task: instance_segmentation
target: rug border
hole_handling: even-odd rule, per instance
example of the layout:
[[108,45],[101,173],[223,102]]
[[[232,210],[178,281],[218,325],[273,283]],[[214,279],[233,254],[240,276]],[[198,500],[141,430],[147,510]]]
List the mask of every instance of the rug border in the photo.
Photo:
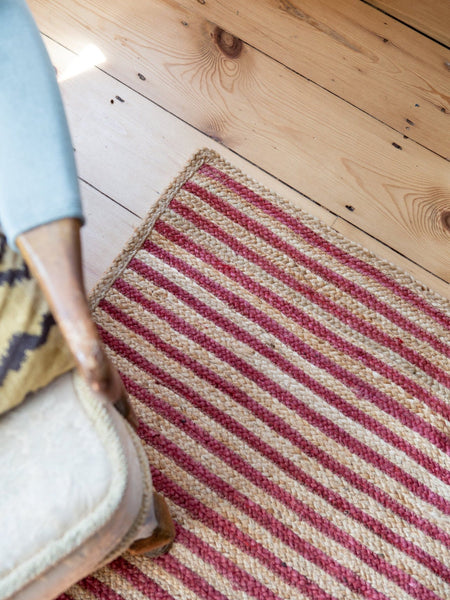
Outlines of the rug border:
[[359,243],[351,240],[316,217],[309,214],[303,209],[295,205],[247,175],[225,159],[217,152],[208,148],[202,148],[195,153],[151,208],[112,263],[94,287],[89,296],[89,303],[91,311],[95,311],[100,301],[104,297],[151,232],[156,221],[165,211],[173,198],[189,178],[206,162],[211,162],[223,169],[231,176],[257,193],[268,197],[273,201],[299,213],[310,228],[335,245],[340,246],[347,252],[355,255],[379,270],[383,270],[387,275],[425,300],[432,306],[445,314],[450,311],[450,300],[416,279],[413,275],[387,260],[382,258]]
[[211,150],[204,148],[195,153],[190,159],[184,168],[169,185],[149,211],[138,226],[128,241],[95,286],[89,296],[89,304],[92,311],[96,309],[100,301],[106,294],[110,288],[126,267],[129,262],[142,245],[145,240],[150,234],[155,223],[161,214],[165,212],[170,202],[189,178],[209,159],[220,158],[218,154]]

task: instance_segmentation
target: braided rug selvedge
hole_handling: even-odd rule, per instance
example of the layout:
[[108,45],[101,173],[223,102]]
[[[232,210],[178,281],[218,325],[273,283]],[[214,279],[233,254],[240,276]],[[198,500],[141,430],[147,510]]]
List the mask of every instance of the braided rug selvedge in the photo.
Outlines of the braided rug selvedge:
[[448,460],[449,304],[408,277],[256,184],[212,152],[201,151],[169,189],[94,294],[95,316],[104,340],[120,370],[140,418],[139,433],[147,449],[155,487],[166,496],[177,525],[177,540],[170,554],[154,561],[125,555],[70,590],[65,596],[77,599],[195,600],[368,598],[425,600],[450,598]]

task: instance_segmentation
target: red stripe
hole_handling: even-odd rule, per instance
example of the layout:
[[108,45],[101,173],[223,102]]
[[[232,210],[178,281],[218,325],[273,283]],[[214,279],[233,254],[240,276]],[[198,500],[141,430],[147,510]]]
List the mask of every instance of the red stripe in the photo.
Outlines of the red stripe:
[[124,596],[116,592],[110,587],[104,583],[100,581],[93,576],[89,576],[81,581],[76,585],[96,596],[100,600],[127,600]]
[[[241,551],[255,558],[267,568],[289,584],[315,600],[333,600],[332,596],[327,593],[297,570],[287,565],[267,548],[260,544],[229,521],[191,495],[155,467],[152,468],[153,481],[155,488],[176,504],[180,506],[185,510],[195,519],[222,536],[234,545],[239,547]],[[149,430],[150,444],[152,436]]]
[[[150,393],[122,374],[127,390],[140,400],[147,406],[176,426],[247,479],[293,511],[303,520],[307,521],[316,529],[343,546],[372,568],[390,579],[409,593],[415,594],[415,589],[420,599],[427,597],[428,589],[406,573],[384,560],[353,537],[339,528],[294,496],[273,482],[221,442],[217,440],[172,406]],[[442,565],[437,575],[450,582],[450,570]]]
[[[322,430],[324,434],[350,449],[355,454],[367,462],[371,462],[375,466],[406,487],[413,493],[443,511],[450,513],[450,503],[436,493],[368,446],[352,436],[325,416],[316,412],[290,392],[222,346],[209,338],[194,328],[191,334],[208,345],[208,350],[213,353],[221,360],[229,364],[289,408],[304,418],[314,426]],[[168,354],[201,376],[206,373],[211,377],[216,375],[209,368],[188,357],[176,348],[165,343],[153,332],[134,319],[106,301],[102,301],[100,305],[102,309],[124,325],[157,347],[164,348]],[[177,318],[159,305],[151,302],[151,310],[161,318],[172,319],[175,323]],[[190,326],[181,322],[180,333],[188,333]],[[325,398],[332,393],[324,387],[321,391]]]
[[[194,211],[177,199],[173,199],[170,208],[231,248],[237,253],[256,264],[270,274],[321,307],[352,328],[386,346],[446,386],[450,388],[450,376],[435,365],[413,350],[404,346],[401,338],[393,338],[385,334],[368,322],[360,319],[350,311],[332,301],[308,286],[303,284],[259,254],[253,251],[218,226]],[[192,182],[187,182],[183,187],[228,217],[232,222],[237,222],[253,232],[261,235],[260,228],[265,238],[270,239],[277,248],[281,245],[286,245],[275,234],[212,194]],[[393,371],[398,378],[399,373],[390,369],[382,362],[358,348],[359,354],[354,356],[371,367],[390,377]],[[404,378],[404,386],[413,384],[408,378]],[[311,323],[319,324],[311,318]]]
[[242,591],[258,600],[284,600],[261,583],[246,571],[242,569],[236,564],[188,530],[180,525],[176,525],[176,537],[177,543],[182,544],[191,552],[200,557],[200,559],[212,565],[218,573],[220,573],[230,581],[234,589]]
[[[146,264],[134,258],[127,266],[156,285],[169,291],[185,303],[195,309],[198,313],[207,318],[238,339],[251,347],[274,363],[282,370],[298,381],[302,382],[303,374],[300,370],[273,349],[239,327],[233,322],[214,310]],[[446,483],[450,483],[449,472],[439,464],[421,451],[372,417],[338,396],[338,408],[347,416],[362,424],[368,429],[372,431],[389,443],[393,444]],[[123,280],[116,280],[115,287],[123,294],[147,308],[147,301],[144,296]]]
[[[131,564],[122,557],[119,557],[108,566],[121,576],[127,579],[130,584],[137,590],[141,592],[151,600],[176,600],[177,596],[175,597],[171,595],[152,579],[144,574],[141,570]],[[157,560],[159,562],[163,559],[160,558],[151,560]],[[129,600],[127,597],[125,600]]]
[[[159,221],[155,225],[155,229],[165,237],[249,290],[253,294],[262,298],[293,321],[335,346],[339,351],[347,353],[357,360],[366,354],[364,350],[347,342],[307,315],[295,306],[208,251],[194,242],[184,234],[165,222]],[[390,414],[395,410],[394,416],[410,426],[419,419],[418,415],[409,411],[403,406],[351,373],[336,364],[330,359],[312,348],[277,323],[266,314],[232,293],[225,294],[219,285],[209,281],[203,286],[220,290],[224,296],[233,298],[233,308],[237,309],[236,304],[240,305],[240,312],[266,328],[268,323],[282,341],[292,347],[309,361],[330,373],[336,378],[344,382],[355,394],[363,399],[376,402],[379,407]],[[377,364],[382,362],[372,357],[364,361],[375,370],[389,373],[389,378],[445,417],[450,419],[450,406],[388,366],[382,369]],[[198,281],[208,279],[185,263],[167,253],[148,239],[142,248],[158,256],[166,256],[165,260],[169,264],[184,264],[178,269],[192,277],[196,276]],[[435,429],[434,437],[429,439],[445,452],[448,448],[448,439]],[[433,435],[430,431],[430,425],[420,419],[420,432],[428,430],[428,435]]]
[[[195,460],[174,443],[159,432],[155,432],[145,423],[141,421],[138,430],[139,436],[147,443],[164,455],[169,457],[177,464],[194,477],[258,523],[287,546],[330,575],[353,591],[361,594],[366,598],[381,600],[388,600],[384,594],[376,590],[366,581],[362,579],[351,570],[338,562],[299,536],[256,503]],[[426,598],[430,600],[436,600],[437,596],[426,590],[428,594]],[[419,598],[425,600],[425,595]],[[410,593],[414,593],[411,588]]]
[[[344,512],[367,527],[367,528],[416,560],[422,563],[439,576],[447,572],[445,567],[437,560],[407,540],[396,534],[372,517],[367,515],[362,511],[341,497],[335,492],[317,482],[289,460],[247,429],[237,421],[202,398],[192,390],[181,384],[177,385],[171,377],[149,363],[147,371],[170,388],[183,397],[226,429],[252,447],[258,452],[274,463],[287,474],[307,487],[338,510]],[[146,392],[135,383],[123,374],[123,380],[129,392],[142,401],[146,403]],[[150,372],[150,366],[154,368]]]
[[[329,503],[336,509],[347,514],[352,518],[361,523],[371,531],[424,565],[440,577],[450,577],[449,570],[440,562],[421,548],[395,533],[372,517],[368,515],[330,489],[317,482],[289,460],[235,420],[205,400],[200,398],[192,391],[188,389],[182,390],[176,389],[175,391],[189,401],[200,410],[276,465],[287,474]],[[128,391],[141,401],[147,404],[147,398],[150,394],[122,373],[123,380]],[[164,379],[164,385],[173,388],[168,380]]]
[[[380,283],[404,300],[428,314],[445,327],[450,328],[450,321],[449,317],[431,305],[407,288],[402,286],[392,279],[377,269],[329,242],[308,227],[298,219],[286,213],[278,206],[265,199],[219,170],[210,165],[205,164],[200,168],[199,172],[217,180],[249,202],[258,207],[272,218],[276,219],[304,238],[308,243],[321,249],[351,268]],[[347,282],[354,287],[355,293],[358,293],[368,301],[376,300],[374,296],[359,286]],[[384,309],[392,316],[395,323],[399,315],[390,310],[388,306],[384,305]],[[334,275],[332,271],[328,275]]]
[[182,582],[184,586],[192,590],[197,596],[206,600],[229,600],[226,596],[212,586],[204,579],[187,567],[171,554],[166,555],[160,560],[161,566],[167,572],[178,578]]
[[[327,454],[318,447],[309,442],[287,423],[260,405],[249,396],[228,382],[224,382],[225,393],[234,399],[281,436],[288,440],[308,456],[319,462],[327,469],[346,480],[357,489],[369,495],[382,505],[427,534],[437,539],[447,546],[450,546],[450,536],[434,524],[400,504],[376,486]],[[194,389],[189,388],[156,365],[151,363],[136,351],[99,326],[99,330],[103,340],[109,347],[171,389],[193,403],[197,403],[206,412],[210,409],[212,415],[221,423],[219,415],[226,416],[197,394]],[[383,535],[383,525],[361,511],[359,513],[351,510],[353,506],[314,480],[310,478],[302,482],[318,493],[323,489],[323,497],[331,502],[336,498],[336,507],[349,511],[356,520],[360,514],[363,523],[377,533]],[[255,449],[264,448],[263,442],[244,428],[245,440],[255,444]],[[273,461],[279,455],[274,448],[266,446],[268,454]],[[281,457],[280,465],[289,473],[289,461]],[[296,476],[301,476],[302,471],[292,466],[293,472]],[[409,543],[400,538],[402,548]],[[230,420],[237,429],[239,424]],[[395,535],[387,529],[388,534]],[[224,426],[228,425],[225,419]]]

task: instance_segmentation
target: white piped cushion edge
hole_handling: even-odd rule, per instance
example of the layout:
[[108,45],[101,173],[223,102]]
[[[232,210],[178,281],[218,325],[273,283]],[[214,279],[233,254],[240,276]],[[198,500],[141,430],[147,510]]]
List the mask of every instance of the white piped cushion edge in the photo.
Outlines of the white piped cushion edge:
[[79,377],[72,372],[59,378],[44,390],[35,394],[0,420],[0,557],[0,598],[51,598],[94,569],[120,542],[132,526],[141,509],[143,488],[141,468],[134,444],[124,421],[107,401],[91,392]]

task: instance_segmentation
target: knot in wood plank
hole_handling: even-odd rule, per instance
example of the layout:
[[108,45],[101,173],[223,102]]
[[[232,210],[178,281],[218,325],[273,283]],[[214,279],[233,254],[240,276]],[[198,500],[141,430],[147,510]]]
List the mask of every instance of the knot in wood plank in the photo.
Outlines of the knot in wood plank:
[[450,231],[450,210],[449,210],[442,212],[442,222],[445,230]]
[[242,40],[234,36],[230,33],[224,30],[217,25],[214,30],[214,40],[221,52],[230,58],[237,58],[241,54],[243,46]]

